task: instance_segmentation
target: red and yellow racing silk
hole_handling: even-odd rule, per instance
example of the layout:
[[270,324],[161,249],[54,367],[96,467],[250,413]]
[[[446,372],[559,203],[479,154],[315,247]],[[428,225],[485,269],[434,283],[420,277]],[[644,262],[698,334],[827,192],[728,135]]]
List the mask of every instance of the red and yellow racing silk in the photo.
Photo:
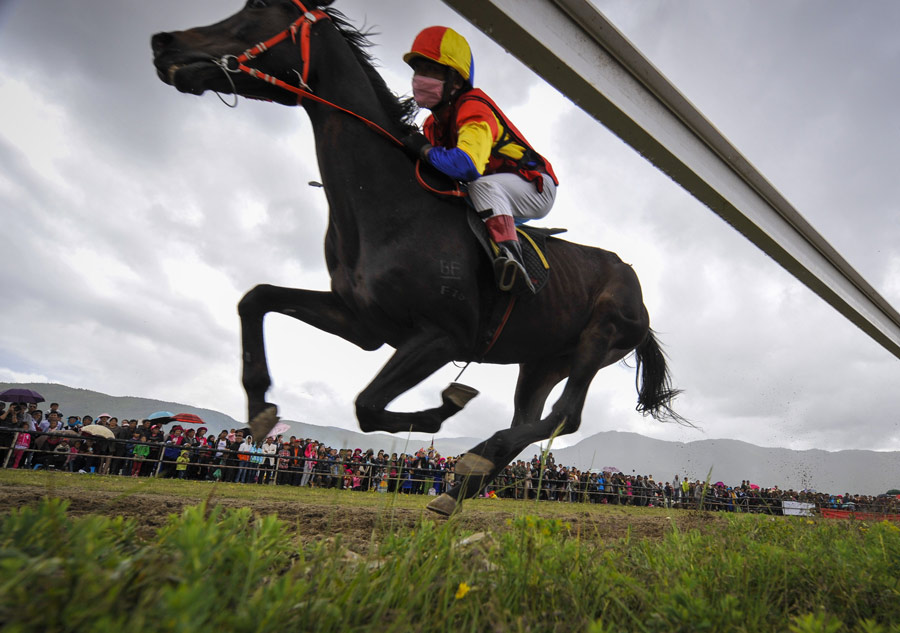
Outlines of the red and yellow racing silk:
[[543,191],[543,176],[548,175],[558,186],[558,181],[549,162],[537,153],[492,100],[482,90],[473,88],[462,93],[438,120],[432,113],[424,122],[424,134],[434,146],[429,152],[427,160],[439,170],[456,179],[467,182],[489,174],[504,172],[518,173],[524,179],[535,184],[539,191]]

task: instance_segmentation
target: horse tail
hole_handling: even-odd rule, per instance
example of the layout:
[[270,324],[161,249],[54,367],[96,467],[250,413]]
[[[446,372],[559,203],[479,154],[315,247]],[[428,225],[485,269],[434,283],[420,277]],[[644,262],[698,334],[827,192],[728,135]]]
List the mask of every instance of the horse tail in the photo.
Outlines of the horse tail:
[[672,408],[673,399],[682,391],[672,387],[670,375],[666,362],[666,358],[652,330],[648,330],[646,337],[635,349],[636,361],[636,387],[638,394],[638,403],[635,409],[645,415],[649,415],[660,421],[671,421],[692,426],[690,422],[675,412]]

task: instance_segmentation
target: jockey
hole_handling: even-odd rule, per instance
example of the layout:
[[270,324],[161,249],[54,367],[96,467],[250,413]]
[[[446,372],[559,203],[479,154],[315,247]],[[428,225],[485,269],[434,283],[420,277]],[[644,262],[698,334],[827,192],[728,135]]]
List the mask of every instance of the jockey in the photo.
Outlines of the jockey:
[[525,269],[514,224],[546,216],[553,204],[558,182],[550,164],[533,149],[493,101],[482,91],[474,87],[474,62],[468,42],[458,33],[449,27],[433,26],[421,31],[403,58],[415,71],[412,79],[413,97],[418,105],[432,111],[423,126],[424,134],[415,133],[403,138],[404,146],[411,155],[428,163],[448,176],[468,184],[469,199],[497,246],[494,268],[500,289],[516,292],[534,292],[534,287]]

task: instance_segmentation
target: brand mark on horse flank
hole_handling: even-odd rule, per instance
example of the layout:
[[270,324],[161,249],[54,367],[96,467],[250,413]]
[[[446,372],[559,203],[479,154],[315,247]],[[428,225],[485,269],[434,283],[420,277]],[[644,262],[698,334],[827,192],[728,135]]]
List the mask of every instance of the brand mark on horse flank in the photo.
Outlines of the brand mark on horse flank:
[[461,279],[461,264],[457,261],[452,261],[440,260],[440,275],[442,279],[452,279],[457,280]]
[[[440,260],[440,278],[446,282],[458,281],[462,279],[462,264],[458,261]],[[462,290],[458,287],[441,283],[440,294],[443,296],[447,296],[461,301],[465,301],[466,297]]]
[[465,294],[459,288],[442,284],[440,289],[440,293],[442,296],[446,296],[462,301],[466,300]]

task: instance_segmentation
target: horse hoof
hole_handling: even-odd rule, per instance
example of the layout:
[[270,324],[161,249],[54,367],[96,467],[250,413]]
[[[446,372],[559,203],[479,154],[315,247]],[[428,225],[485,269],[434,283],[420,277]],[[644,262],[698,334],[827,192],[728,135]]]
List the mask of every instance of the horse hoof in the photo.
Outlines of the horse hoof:
[[263,411],[259,413],[250,420],[249,425],[252,437],[258,442],[262,442],[267,435],[278,422],[279,418],[277,414],[277,406],[273,405],[269,405]]
[[486,477],[494,470],[494,463],[483,457],[473,453],[465,453],[456,463],[454,469],[455,476],[458,478],[463,477]]
[[429,510],[443,516],[451,516],[457,509],[458,503],[453,497],[448,494],[444,493],[432,500],[426,507]]
[[467,403],[480,393],[479,391],[462,383],[452,382],[442,393],[442,400],[460,408],[464,408]]

